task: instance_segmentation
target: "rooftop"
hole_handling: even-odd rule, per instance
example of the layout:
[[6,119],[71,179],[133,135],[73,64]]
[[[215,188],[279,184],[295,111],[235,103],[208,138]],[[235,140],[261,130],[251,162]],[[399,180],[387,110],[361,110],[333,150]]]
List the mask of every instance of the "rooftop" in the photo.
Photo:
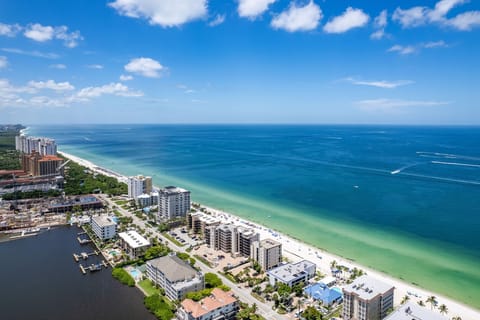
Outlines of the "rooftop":
[[168,255],[163,257],[157,258],[149,261],[146,263],[153,266],[157,269],[161,271],[170,282],[174,282],[185,281],[195,278],[197,275],[197,271],[194,269],[187,263],[179,258],[175,255]]
[[131,230],[126,232],[122,232],[118,234],[120,238],[124,240],[131,248],[138,248],[150,245],[150,242],[143,237],[135,231]]
[[393,286],[385,283],[379,280],[373,278],[367,275],[363,275],[355,280],[350,284],[343,289],[343,292],[354,293],[359,296],[359,298],[366,300],[370,300],[380,294],[384,294],[388,291],[395,288]]
[[261,246],[267,249],[274,248],[274,247],[281,246],[281,243],[276,241],[272,239],[265,239],[260,242],[260,244]]
[[291,263],[283,265],[267,271],[267,274],[271,275],[279,279],[283,282],[289,282],[304,276],[307,272],[306,270],[312,266],[316,266],[314,263],[307,260],[303,260],[299,262],[294,264]]
[[420,306],[416,303],[410,301],[401,306],[395,311],[388,316],[385,320],[448,320],[438,313],[431,310],[425,307]]
[[189,192],[189,191],[179,187],[173,186],[168,186],[160,190],[160,193],[172,194],[176,194]]
[[207,223],[207,224],[220,222],[220,220],[216,218],[211,215],[198,211],[196,212],[191,214],[192,217],[198,217],[199,220],[204,222]]
[[311,285],[304,289],[305,293],[309,296],[313,297],[316,300],[320,300],[324,303],[326,304],[330,304],[335,301],[341,298],[342,298],[342,292],[338,289],[331,289],[329,288],[324,284],[320,282],[315,284]]
[[46,155],[42,157],[39,161],[63,161],[63,159],[59,157],[52,155]]
[[115,221],[109,216],[105,215],[99,215],[101,216],[96,216],[92,217],[92,222],[94,222],[101,227],[116,225]]
[[233,297],[233,292],[231,291],[226,292],[220,289],[214,288],[210,296],[203,299],[198,302],[196,302],[190,299],[185,299],[181,304],[183,308],[186,312],[191,314],[195,318],[197,318],[207,314],[215,310],[228,305],[236,302],[238,300]]

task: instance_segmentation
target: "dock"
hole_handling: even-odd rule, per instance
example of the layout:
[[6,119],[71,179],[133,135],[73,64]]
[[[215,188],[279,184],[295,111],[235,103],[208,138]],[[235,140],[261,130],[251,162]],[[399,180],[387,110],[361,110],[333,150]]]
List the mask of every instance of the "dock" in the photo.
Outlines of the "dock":
[[79,254],[73,253],[73,257],[76,262],[79,262],[80,259],[87,260],[89,256],[96,255],[97,255],[98,257],[99,253],[98,251],[94,251],[89,253],[83,252],[82,252]]
[[86,234],[85,230],[84,232],[81,232],[77,233],[78,236]]
[[92,272],[101,271],[102,269],[102,267],[108,268],[108,264],[103,260],[99,263],[95,264],[91,264],[90,266],[86,266],[86,267],[81,264],[79,266],[80,270],[82,273],[82,274],[86,275],[87,271],[87,270],[92,273]]
[[79,237],[77,237],[78,242],[81,244],[87,244],[92,242],[92,240],[88,239],[82,239]]

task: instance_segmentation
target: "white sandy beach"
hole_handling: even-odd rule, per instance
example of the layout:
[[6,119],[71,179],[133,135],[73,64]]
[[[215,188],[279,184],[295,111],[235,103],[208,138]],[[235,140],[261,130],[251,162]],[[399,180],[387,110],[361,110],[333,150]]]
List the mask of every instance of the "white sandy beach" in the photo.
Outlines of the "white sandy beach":
[[[434,295],[437,299],[438,305],[445,304],[448,309],[448,313],[444,318],[449,319],[455,316],[460,316],[462,320],[480,320],[480,311],[451,299],[415,286],[380,272],[362,266],[335,255],[293,239],[281,233],[264,226],[248,221],[235,215],[201,205],[211,212],[218,218],[225,222],[247,227],[255,228],[260,234],[260,239],[272,238],[282,243],[284,255],[290,260],[294,262],[304,259],[314,262],[323,274],[330,275],[330,265],[333,260],[336,260],[338,264],[351,268],[355,267],[366,271],[369,275],[392,285],[396,288],[395,293],[395,308],[399,305],[403,297],[409,293],[410,301],[416,302],[422,300],[424,301],[430,296]],[[59,152],[59,153],[77,163],[88,168],[93,171],[116,178],[120,181],[126,182],[128,178],[115,172],[98,166],[91,162],[67,153]],[[430,308],[430,304],[426,303],[426,308]]]

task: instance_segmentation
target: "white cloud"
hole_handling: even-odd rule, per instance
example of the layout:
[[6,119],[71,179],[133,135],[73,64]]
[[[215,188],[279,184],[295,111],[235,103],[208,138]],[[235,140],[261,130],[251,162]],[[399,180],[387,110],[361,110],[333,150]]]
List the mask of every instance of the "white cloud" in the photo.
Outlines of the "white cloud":
[[170,27],[179,26],[190,21],[205,17],[207,13],[207,0],[160,0],[115,0],[115,1],[108,4],[108,5],[116,10],[119,14],[134,18],[142,18],[148,20],[149,23],[153,25],[159,25],[163,27]]
[[18,32],[20,32],[22,28],[20,25],[16,24],[12,24],[12,25],[0,23],[0,34],[1,36],[14,37],[16,36]]
[[449,20],[448,20],[447,24],[459,30],[464,31],[470,31],[473,27],[480,26],[480,11],[469,11],[471,12],[467,12],[460,14],[459,14],[455,17]]
[[119,79],[121,80],[119,81],[128,81],[133,80],[133,76],[129,75],[122,75],[124,74],[120,75]]
[[224,23],[226,16],[224,15],[217,14],[213,20],[208,23],[208,24],[210,27],[214,27],[219,25],[223,23]]
[[99,64],[90,64],[92,65],[87,65],[87,68],[100,70],[104,68],[104,66]]
[[[14,86],[6,79],[0,79],[0,107],[64,107],[75,103],[88,102],[92,99],[100,97],[104,95],[111,95],[125,97],[140,97],[144,94],[140,91],[134,91],[123,84],[119,83],[112,83],[101,86],[93,86],[84,88],[76,92],[65,94],[75,89],[72,85],[67,82],[56,83],[54,80],[41,81],[37,82],[31,81],[25,86]],[[41,90],[53,90],[54,94],[50,96],[43,94],[38,94]]]
[[24,36],[35,41],[42,42],[44,42],[53,39],[54,33],[54,28],[50,26],[43,26],[37,23],[35,24],[28,25],[24,33]]
[[49,80],[45,81],[37,81],[39,82],[34,81],[30,81],[27,86],[37,89],[50,89],[56,91],[70,91],[75,89],[73,85],[72,85],[68,82],[58,82],[58,83],[53,80]]
[[444,41],[442,40],[438,41],[432,41],[415,45],[409,45],[405,46],[399,45],[395,45],[388,49],[387,52],[397,52],[402,55],[406,55],[418,52],[422,49],[423,49],[446,48],[450,46]]
[[238,3],[238,13],[240,17],[244,17],[248,18],[253,19],[264,13],[268,8],[270,5],[277,1],[278,0],[239,0]]
[[59,27],[46,26],[36,23],[34,24],[30,24],[26,27],[24,32],[24,36],[35,41],[39,42],[43,42],[55,39],[63,40],[65,46],[69,48],[73,48],[77,46],[79,41],[83,39],[79,31],[72,32],[68,32],[68,26],[57,26]]
[[141,57],[142,58],[136,58],[131,60],[128,64],[123,67],[128,72],[129,72],[141,75],[147,77],[154,77],[152,78],[160,77],[160,73],[164,68],[159,62],[153,59]]
[[366,25],[371,18],[360,9],[356,9],[349,6],[344,13],[336,17],[331,20],[324,26],[323,30],[328,33],[343,33],[354,28],[362,27]]
[[414,81],[408,80],[401,80],[393,81],[381,80],[379,81],[375,80],[373,81],[359,80],[352,77],[349,77],[345,79],[345,80],[355,85],[361,85],[370,86],[389,89],[398,88],[396,87],[407,85],[414,83]]
[[53,64],[49,66],[50,68],[57,69],[65,69],[68,67],[64,64]]
[[357,101],[356,104],[363,110],[373,112],[377,111],[386,112],[408,107],[426,107],[446,105],[451,102],[438,101],[418,100],[387,99],[385,98],[380,98],[378,99],[373,99]]
[[425,6],[418,6],[407,9],[404,10],[398,7],[394,12],[392,19],[401,24],[403,28],[409,28],[416,27],[432,23],[453,28],[462,31],[469,31],[474,27],[480,25],[480,11],[469,11],[459,14],[452,18],[448,18],[447,15],[454,7],[467,3],[469,0],[440,0],[435,5],[433,9]]
[[76,95],[80,99],[99,97],[106,94],[121,96],[128,97],[136,97],[143,96],[143,93],[138,91],[132,91],[125,85],[121,83],[111,83],[106,85],[94,87],[87,87],[80,90]]
[[59,58],[59,55],[55,53],[47,53],[36,51],[37,50],[32,51],[28,51],[16,48],[2,48],[1,51],[23,55],[24,55],[43,58],[50,59],[55,59]]
[[0,69],[6,68],[8,64],[8,60],[7,57],[3,56],[0,56]]
[[312,1],[311,0],[308,4],[302,7],[298,6],[292,1],[289,8],[278,15],[271,21],[271,26],[275,29],[283,29],[289,32],[303,31],[307,31],[316,29],[319,23],[322,18],[322,12],[319,6]]
[[374,26],[377,30],[373,32],[370,36],[371,39],[379,40],[383,38],[388,36],[388,35],[385,31],[385,26],[386,28],[388,22],[387,18],[388,14],[386,9],[380,12],[380,13],[374,20]]

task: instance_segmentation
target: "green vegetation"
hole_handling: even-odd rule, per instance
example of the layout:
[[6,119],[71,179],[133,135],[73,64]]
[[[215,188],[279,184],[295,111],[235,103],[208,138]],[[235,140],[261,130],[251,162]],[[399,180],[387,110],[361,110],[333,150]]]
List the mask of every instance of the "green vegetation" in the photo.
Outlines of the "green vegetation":
[[221,286],[223,283],[222,281],[216,274],[212,273],[206,273],[204,277],[205,283],[206,288],[213,288]]
[[135,285],[135,281],[134,280],[129,273],[122,268],[115,267],[112,272],[112,276],[121,282],[121,283],[129,286],[132,287]]
[[157,293],[153,294],[153,295],[145,297],[144,303],[147,309],[157,317],[157,319],[164,320],[171,320],[174,316],[174,309],[168,302],[164,297]]
[[261,296],[255,292],[251,292],[251,295],[261,302],[264,303],[265,303],[265,299]]
[[208,297],[211,293],[213,289],[214,288],[207,288],[202,290],[194,292],[190,292],[186,294],[186,298],[191,299],[195,301],[199,301],[206,297]]
[[61,192],[58,190],[50,190],[45,192],[40,190],[33,190],[31,191],[22,192],[18,191],[14,192],[5,194],[1,197],[5,200],[24,199],[30,199],[46,197],[56,197],[61,195]]
[[21,169],[20,156],[20,152],[15,150],[15,136],[19,134],[20,129],[12,127],[6,128],[0,126],[0,169],[5,170],[12,170]]
[[144,256],[144,260],[150,260],[159,257],[167,255],[170,251],[170,249],[164,245],[160,244],[158,244],[156,245],[151,247],[146,250]]
[[139,282],[138,283],[139,287],[141,287],[148,297],[149,296],[160,293],[160,290],[154,286],[154,285],[151,280],[146,279]]
[[185,245],[181,243],[171,236],[166,232],[162,232],[162,235],[170,241],[174,243],[176,245],[181,247]]
[[127,193],[127,184],[119,182],[114,178],[99,174],[93,174],[84,167],[74,162],[70,161],[66,166],[65,171],[65,194],[70,195],[89,194],[97,192],[100,190],[104,193],[114,195],[118,195]]
[[200,261],[206,265],[210,267],[212,267],[211,263],[203,257],[198,255],[194,255],[195,258]]
[[311,306],[310,306],[305,309],[306,310],[302,313],[302,317],[307,320],[322,320],[323,318],[322,314],[315,308]]
[[181,259],[187,262],[192,266],[196,265],[195,264],[195,259],[191,257],[186,253],[180,252],[179,252],[175,255]]
[[237,315],[237,319],[240,320],[260,320],[265,319],[261,316],[256,314],[257,308],[256,304],[253,304],[251,307],[247,304],[241,303],[241,309]]

